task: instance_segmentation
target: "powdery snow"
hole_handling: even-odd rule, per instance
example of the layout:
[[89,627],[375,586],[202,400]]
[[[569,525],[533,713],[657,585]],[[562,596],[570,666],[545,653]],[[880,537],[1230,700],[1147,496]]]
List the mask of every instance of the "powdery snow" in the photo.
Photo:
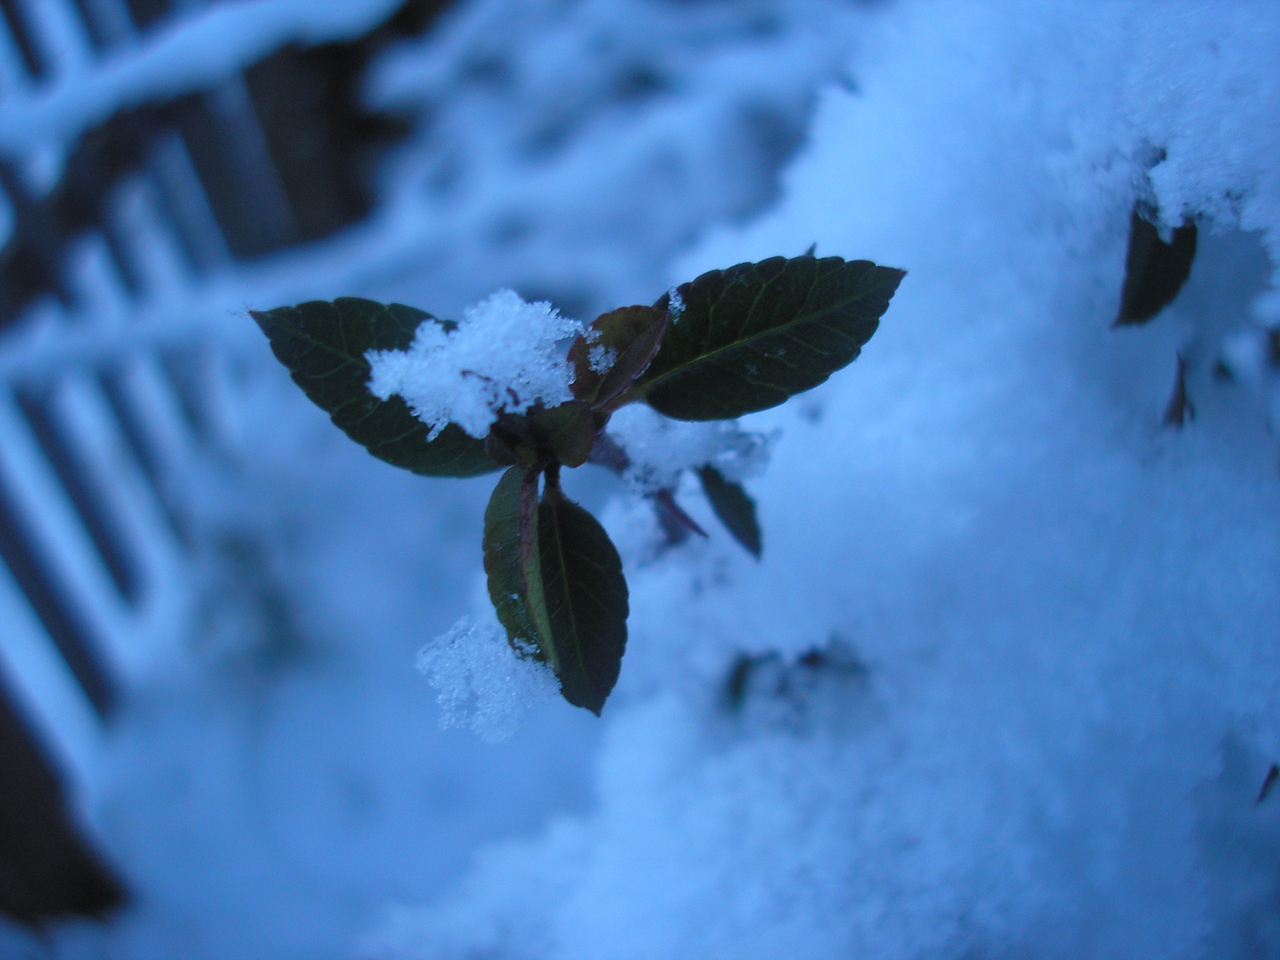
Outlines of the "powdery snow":
[[[1261,338],[1277,262],[1280,17],[1268,4],[919,3],[887,5],[855,64],[859,92],[829,91],[779,209],[744,231],[723,231],[672,273],[678,279],[733,262],[804,251],[874,259],[909,271],[878,333],[857,362],[806,398],[744,420],[748,429],[780,432],[768,470],[753,483],[767,545],[759,565],[725,540],[695,541],[648,564],[641,504],[615,499],[604,516],[627,562],[632,614],[620,685],[607,707],[594,811],[549,824],[540,837],[492,846],[453,895],[416,910],[401,908],[365,943],[368,955],[399,958],[986,957],[1141,958],[1271,956],[1280,944],[1280,794],[1258,800],[1270,764],[1280,759],[1280,480],[1264,395],[1255,384],[1216,378],[1217,360],[1241,337]],[[1199,216],[1202,248],[1184,295],[1148,327],[1114,331],[1130,211],[1136,199],[1155,201],[1168,224]],[[751,705],[783,694],[749,683],[732,706],[741,653],[775,653],[786,664],[834,640],[867,668],[856,683],[836,674],[805,689],[814,720],[797,727]],[[1180,431],[1160,425],[1181,350],[1198,418]]]
[[501,290],[468,309],[452,333],[435,321],[424,321],[417,329],[414,341],[406,351],[369,351],[366,356],[371,366],[370,392],[384,401],[394,394],[402,395],[417,417],[432,427],[428,439],[433,439],[451,420],[475,438],[484,438],[500,412],[525,413],[537,402],[549,407],[571,400],[572,367],[567,361],[564,341],[583,332],[582,323],[562,317],[548,302],[526,303],[511,290]]
[[636,404],[620,408],[609,421],[608,433],[625,451],[631,463],[624,474],[624,481],[632,493],[648,493],[675,486],[682,470],[711,464],[730,480],[738,481],[759,474],[768,462],[770,438],[763,434],[743,430],[737,421],[683,422],[664,417],[645,405]]
[[432,687],[439,691],[438,701],[441,707],[440,727],[467,726],[484,740],[493,743],[508,739],[525,713],[535,704],[549,701],[559,693],[559,682],[548,667],[533,658],[531,650],[515,650],[508,641],[505,632],[491,612],[483,618],[463,617],[447,632],[425,646],[418,654],[417,665]]

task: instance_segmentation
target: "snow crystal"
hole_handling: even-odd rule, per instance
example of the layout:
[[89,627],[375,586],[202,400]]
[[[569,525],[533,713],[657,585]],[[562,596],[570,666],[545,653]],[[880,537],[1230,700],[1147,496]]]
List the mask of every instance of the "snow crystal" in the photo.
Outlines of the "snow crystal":
[[535,704],[552,700],[560,690],[558,680],[546,665],[534,659],[529,651],[516,651],[508,642],[505,632],[495,619],[463,617],[447,632],[422,648],[417,657],[417,667],[437,691],[441,710],[440,727],[468,727],[485,741],[495,743],[508,739],[527,710]]
[[676,287],[672,286],[668,291],[668,311],[671,317],[672,324],[678,322],[681,318],[685,309],[685,305],[681,295]]
[[594,372],[602,374],[607,373],[613,366],[617,357],[617,351],[611,348],[606,348],[602,346],[594,346],[588,349],[588,366]]
[[502,290],[466,310],[463,319],[451,333],[434,321],[422,322],[408,351],[369,351],[366,356],[371,366],[370,392],[384,401],[395,393],[403,397],[418,418],[431,427],[430,440],[452,421],[473,437],[484,438],[499,412],[525,413],[537,402],[550,407],[573,398],[570,389],[572,370],[559,343],[582,332],[580,322],[563,317],[547,302],[527,303],[511,290]]

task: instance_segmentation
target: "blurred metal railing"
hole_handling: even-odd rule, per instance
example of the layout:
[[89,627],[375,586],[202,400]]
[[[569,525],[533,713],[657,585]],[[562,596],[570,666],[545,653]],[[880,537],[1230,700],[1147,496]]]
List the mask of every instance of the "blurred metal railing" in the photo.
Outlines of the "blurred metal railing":
[[[200,72],[169,90],[120,80],[121,99],[101,116],[67,107],[61,115],[48,104],[72,103],[78,82],[87,97],[149,54],[201,28],[196,0],[0,0],[0,325],[11,345],[108,335],[187,303],[201,282],[269,252],[323,237],[364,217],[372,203],[363,169],[369,153],[399,133],[397,125],[361,112],[351,88],[367,58],[388,39],[424,29],[443,2],[411,2],[396,12],[389,0],[352,0],[346,24],[360,33],[342,42],[278,49],[291,16],[306,21],[308,4],[261,0],[222,5],[230,14],[263,13],[263,49],[238,68],[203,86]],[[176,656],[175,635],[193,599],[188,527],[181,494],[182,473],[196,446],[221,443],[209,393],[199,381],[201,344],[135,349],[103,361],[4,367],[0,390],[0,693],[77,797],[91,795],[104,728],[122,694],[165,658]],[[0,752],[0,808],[39,779],[33,772],[2,768],[22,751]],[[86,908],[51,895],[44,912]],[[311,4],[314,18],[334,20],[336,6]],[[324,38],[344,28],[327,22],[308,36]],[[24,140],[17,132],[24,124],[45,136]]]

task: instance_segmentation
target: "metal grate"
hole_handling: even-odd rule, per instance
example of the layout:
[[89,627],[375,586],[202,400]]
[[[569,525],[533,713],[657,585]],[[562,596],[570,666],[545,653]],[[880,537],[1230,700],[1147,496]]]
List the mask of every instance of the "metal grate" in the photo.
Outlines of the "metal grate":
[[[51,770],[58,770],[73,793],[91,791],[99,739],[121,696],[173,642],[172,631],[191,602],[189,532],[174,480],[195,446],[219,442],[216,411],[200,377],[199,346],[178,350],[140,349],[121,359],[10,371],[0,383],[0,568],[0,777],[0,823],[34,823],[25,834],[0,831],[0,911],[28,924],[66,911],[94,912],[117,901],[121,890],[78,839],[78,830],[59,803],[45,804],[51,816],[31,819],[31,798],[50,792]],[[0,238],[0,329],[39,328],[50,339],[127,327],[145,304],[151,311],[206,276],[234,272],[262,254],[319,239],[359,220],[371,210],[368,165],[379,149],[403,132],[397,123],[360,111],[353,90],[365,63],[388,40],[422,31],[445,4],[440,0],[415,0],[363,38],[315,47],[280,49],[200,92],[120,108],[104,122],[66,141],[0,155]],[[104,58],[145,48],[172,17],[201,5],[179,0],[0,0],[0,110],[89,70]],[[59,856],[68,876],[98,879],[68,886],[53,878],[30,897],[33,862],[46,872]]]

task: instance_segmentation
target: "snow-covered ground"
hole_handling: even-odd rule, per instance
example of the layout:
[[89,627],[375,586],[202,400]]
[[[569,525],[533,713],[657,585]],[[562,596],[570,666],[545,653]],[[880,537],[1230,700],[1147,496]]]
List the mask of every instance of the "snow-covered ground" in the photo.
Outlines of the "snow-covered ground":
[[[649,531],[633,503],[611,501],[607,520],[631,558],[632,632],[619,691],[606,711],[594,806],[530,839],[491,846],[460,888],[439,904],[399,911],[367,943],[381,957],[1270,957],[1280,950],[1280,797],[1256,800],[1280,741],[1277,721],[1280,483],[1265,366],[1245,358],[1275,306],[1265,293],[1280,246],[1276,113],[1280,19],[1265,5],[900,4],[885,8],[853,59],[857,90],[825,93],[804,156],[787,171],[783,202],[744,229],[722,230],[672,267],[672,280],[741,260],[804,251],[874,259],[910,270],[879,332],[858,361],[810,397],[745,420],[751,428],[781,431],[768,471],[754,485],[766,538],[759,566],[721,535],[640,565]],[[1177,305],[1147,328],[1114,330],[1130,208],[1147,196],[1173,225],[1196,215],[1204,238],[1190,284]],[[1181,348],[1198,418],[1182,431],[1160,426]],[[741,652],[782,656],[759,665],[735,708],[727,687]],[[806,667],[798,657],[837,639],[860,663]],[[1233,382],[1213,374],[1225,347]]]
[[[465,5],[428,41],[390,53],[370,78],[372,99],[423,108],[420,135],[387,167],[383,218],[332,249],[378,251],[336,291],[332,275],[287,265],[296,290],[395,297],[447,316],[503,285],[578,315],[657,294],[707,268],[808,249],[905,268],[909,272],[864,356],[813,393],[742,423],[775,437],[767,470],[750,480],[765,535],[759,564],[721,533],[658,553],[652,513],[603,472],[570,477],[569,492],[599,512],[622,552],[632,592],[628,655],[602,721],[560,703],[536,705],[512,740],[495,746],[435,725],[434,692],[412,668],[416,649],[483,604],[479,522],[491,480],[421,480],[372,461],[305,404],[263,350],[243,360],[241,470],[223,513],[254,535],[224,542],[225,568],[250,567],[277,628],[248,643],[241,619],[209,628],[193,668],[140,693],[120,729],[96,820],[137,891],[137,906],[107,933],[67,927],[54,936],[65,955],[449,958],[1251,957],[1280,955],[1280,791],[1258,802],[1270,764],[1280,761],[1280,476],[1273,425],[1280,418],[1265,326],[1280,322],[1280,127],[1280,14],[1264,3],[704,3],[585,2]],[[1183,295],[1149,326],[1114,330],[1131,207],[1153,201],[1170,226],[1197,216],[1201,249]],[[1197,417],[1180,431],[1160,424],[1181,352]],[[680,498],[697,519],[710,514],[692,486]],[[804,140],[780,182],[775,169]]]

